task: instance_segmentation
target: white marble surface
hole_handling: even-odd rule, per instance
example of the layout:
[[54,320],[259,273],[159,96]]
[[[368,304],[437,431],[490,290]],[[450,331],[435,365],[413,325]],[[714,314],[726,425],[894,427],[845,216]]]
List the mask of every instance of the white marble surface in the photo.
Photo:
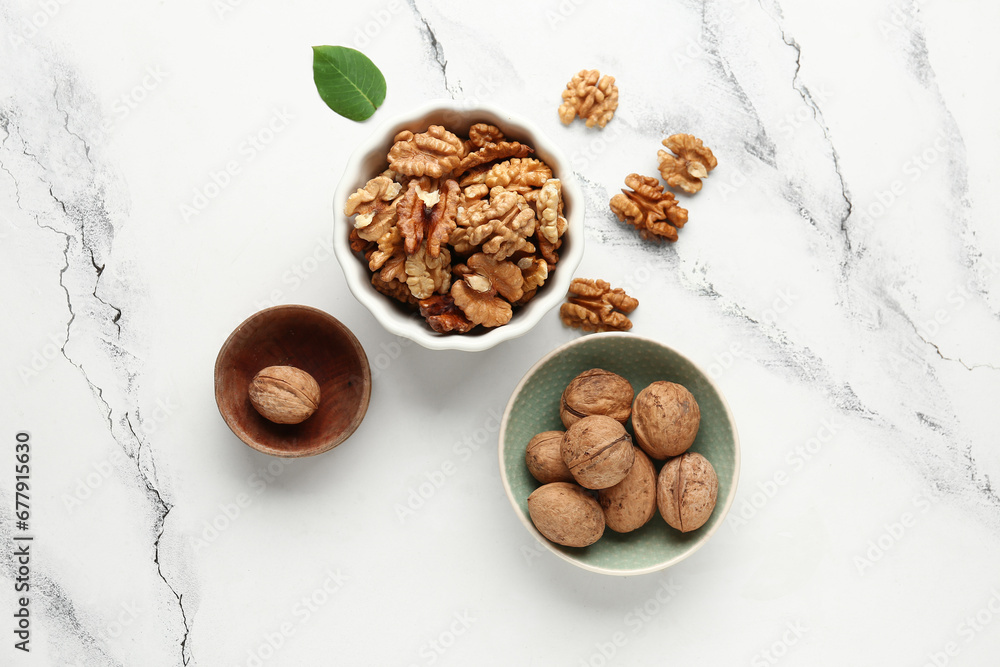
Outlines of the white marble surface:
[[[1000,452],[996,445],[1000,368],[1000,238],[995,221],[1000,6],[984,1],[847,0],[833,5],[797,0],[607,3],[582,0],[507,3],[489,8],[425,0],[159,3],[14,0],[0,4],[0,233],[3,453],[0,463],[0,609],[6,621],[0,663],[19,665],[661,665],[989,665],[1000,652]],[[587,253],[578,274],[627,286],[641,301],[633,331],[672,345],[713,370],[735,413],[744,449],[740,488],[728,524],[694,557],[660,574],[623,579],[588,574],[540,550],[512,513],[497,476],[496,419],[518,379],[545,352],[577,335],[551,314],[530,335],[475,355],[426,351],[387,334],[349,293],[330,249],[332,192],[352,147],[380,120],[436,96],[484,100],[535,119],[570,156],[587,194]],[[254,453],[231,435],[213,404],[212,369],[217,349],[236,324],[269,303],[305,303],[331,312],[355,331],[377,369],[369,416],[348,443],[317,459],[285,462]],[[691,130],[714,148],[721,164],[688,205],[692,218],[675,246],[648,246],[614,219],[606,204],[630,171],[653,173],[660,138]],[[311,80],[311,45],[339,43],[362,48],[387,74],[389,96],[372,121],[360,126],[335,115],[319,101]],[[14,437],[29,431],[32,448],[31,653],[13,648]],[[584,66],[616,76],[622,94],[618,114],[603,132],[560,125],[555,110],[567,79]],[[442,483],[418,508],[411,494],[430,478]],[[221,188],[210,185],[229,162],[238,170]],[[196,215],[182,214],[199,193],[208,197]]]

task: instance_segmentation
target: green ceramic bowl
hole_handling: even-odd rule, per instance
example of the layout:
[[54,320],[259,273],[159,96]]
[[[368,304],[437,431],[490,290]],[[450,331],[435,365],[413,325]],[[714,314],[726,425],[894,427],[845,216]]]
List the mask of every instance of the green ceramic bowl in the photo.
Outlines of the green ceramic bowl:
[[[721,526],[735,496],[740,466],[739,440],[734,420],[723,395],[705,372],[684,356],[667,346],[653,340],[622,333],[589,334],[557,348],[534,365],[517,386],[506,407],[499,434],[499,460],[502,482],[515,511],[527,529],[547,548],[563,559],[585,569],[605,574],[634,575],[658,571],[677,563],[698,550]],[[546,430],[565,430],[558,415],[561,392],[578,373],[591,368],[601,368],[620,374],[631,382],[636,393],[654,381],[665,380],[683,384],[695,396],[701,411],[700,429],[691,450],[700,453],[712,463],[719,480],[717,505],[709,521],[697,531],[682,533],[668,526],[658,513],[643,527],[629,534],[619,534],[607,528],[598,543],[582,548],[564,547],[548,541],[534,527],[527,511],[527,498],[540,485],[528,472],[525,462],[525,448],[533,435]],[[654,462],[659,470],[663,462]]]

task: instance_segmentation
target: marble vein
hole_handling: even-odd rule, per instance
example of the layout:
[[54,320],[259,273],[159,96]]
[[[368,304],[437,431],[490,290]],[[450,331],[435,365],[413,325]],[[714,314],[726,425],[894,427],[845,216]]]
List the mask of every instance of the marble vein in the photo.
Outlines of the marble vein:
[[[99,112],[84,108],[93,104],[78,89],[72,73],[50,61],[51,55],[36,52],[39,61],[34,66],[50,72],[52,104],[49,108],[23,109],[16,106],[0,110],[0,124],[6,134],[0,148],[10,150],[12,141],[20,141],[21,154],[29,162],[20,170],[7,160],[2,168],[14,181],[17,206],[30,215],[38,227],[62,236],[62,260],[57,281],[65,296],[68,316],[60,352],[63,358],[77,369],[92,393],[114,441],[134,464],[138,478],[155,511],[152,548],[155,571],[175,602],[182,629],[179,640],[181,664],[187,665],[192,659],[189,643],[190,624],[181,592],[162,569],[160,545],[173,504],[165,499],[157,478],[155,460],[148,448],[143,458],[142,441],[133,427],[130,412],[142,419],[133,399],[117,385],[136,374],[135,359],[122,344],[124,304],[118,305],[98,294],[107,264],[102,258],[109,256],[118,227],[107,204],[107,175],[93,160],[91,143],[71,128],[72,112],[100,116]],[[69,197],[59,193],[51,178],[56,173],[50,165],[73,154],[72,141],[81,147],[86,160],[59,189],[73,191]],[[29,130],[20,125],[29,116],[33,127],[50,126],[42,141],[44,160],[39,158],[39,152],[30,150]],[[34,191],[47,194],[48,204],[36,197],[29,212],[24,208],[22,180],[32,179],[42,186]],[[80,627],[71,606],[63,611],[76,625],[68,634],[93,645],[92,636]],[[83,317],[102,334],[96,339],[88,335],[82,339],[74,333]],[[100,367],[102,376],[116,382],[115,399],[92,373],[91,365]],[[41,588],[49,604],[57,604],[59,588],[54,584]],[[80,300],[81,294],[93,297],[96,307]],[[51,130],[57,126],[64,134],[62,138]],[[103,341],[110,344],[102,354]],[[77,352],[77,341],[84,343]],[[48,208],[52,213],[38,213]]]
[[844,241],[846,256],[841,263],[842,274],[847,272],[849,259],[854,251],[847,226],[854,207],[847,184],[841,169],[841,159],[823,117],[822,111],[807,86],[800,81],[802,50],[796,39],[787,34],[782,21],[782,14],[780,6],[776,1],[774,5],[774,12],[769,12],[764,5],[764,0],[758,0],[761,9],[775,24],[780,33],[782,41],[795,52],[795,68],[791,83],[792,88],[799,94],[805,104],[811,109],[813,117],[827,142],[832,155],[833,168],[840,183],[841,193],[844,203],[844,208],[839,221],[839,229]]

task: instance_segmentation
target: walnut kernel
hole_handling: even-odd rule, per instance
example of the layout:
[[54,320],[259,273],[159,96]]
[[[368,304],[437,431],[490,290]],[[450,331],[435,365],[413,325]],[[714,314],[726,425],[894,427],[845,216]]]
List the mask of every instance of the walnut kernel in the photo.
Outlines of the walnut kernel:
[[669,186],[680,189],[690,194],[698,192],[702,187],[702,179],[707,177],[709,172],[717,166],[717,160],[711,150],[703,144],[701,140],[689,134],[675,134],[662,141],[663,145],[669,149],[673,154],[663,150],[658,151],[660,174]]
[[632,191],[622,189],[622,193],[614,196],[610,202],[610,207],[620,221],[626,221],[640,231],[641,236],[645,239],[656,240],[664,238],[672,242],[678,239],[678,229],[684,226],[688,219],[688,211],[680,207],[673,194],[666,191],[657,179],[633,173],[626,177],[625,183]]
[[562,94],[563,103],[559,108],[559,115],[563,124],[569,124],[578,116],[584,119],[588,128],[597,125],[603,129],[611,119],[618,105],[618,91],[614,77],[608,76],[601,77],[600,72],[596,70],[582,70],[571,79]]
[[567,300],[560,308],[560,316],[564,325],[589,331],[628,331],[633,326],[626,314],[633,312],[638,305],[638,300],[628,295],[620,288],[612,289],[607,281],[576,278],[571,283]]

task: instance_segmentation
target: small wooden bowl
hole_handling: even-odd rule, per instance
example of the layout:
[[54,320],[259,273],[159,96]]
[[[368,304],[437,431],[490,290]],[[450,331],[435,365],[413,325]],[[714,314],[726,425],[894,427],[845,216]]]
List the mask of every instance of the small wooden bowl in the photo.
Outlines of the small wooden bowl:
[[[252,448],[264,453],[281,457],[304,457],[326,452],[344,441],[358,428],[368,408],[371,390],[370,367],[364,350],[353,333],[334,317],[318,309],[300,305],[280,305],[260,311],[239,325],[222,346],[215,365],[215,396],[221,415],[235,435]],[[276,424],[262,417],[251,404],[248,392],[249,384],[258,371],[272,365],[294,366],[312,375],[320,386],[321,397],[319,409],[301,424]]]

